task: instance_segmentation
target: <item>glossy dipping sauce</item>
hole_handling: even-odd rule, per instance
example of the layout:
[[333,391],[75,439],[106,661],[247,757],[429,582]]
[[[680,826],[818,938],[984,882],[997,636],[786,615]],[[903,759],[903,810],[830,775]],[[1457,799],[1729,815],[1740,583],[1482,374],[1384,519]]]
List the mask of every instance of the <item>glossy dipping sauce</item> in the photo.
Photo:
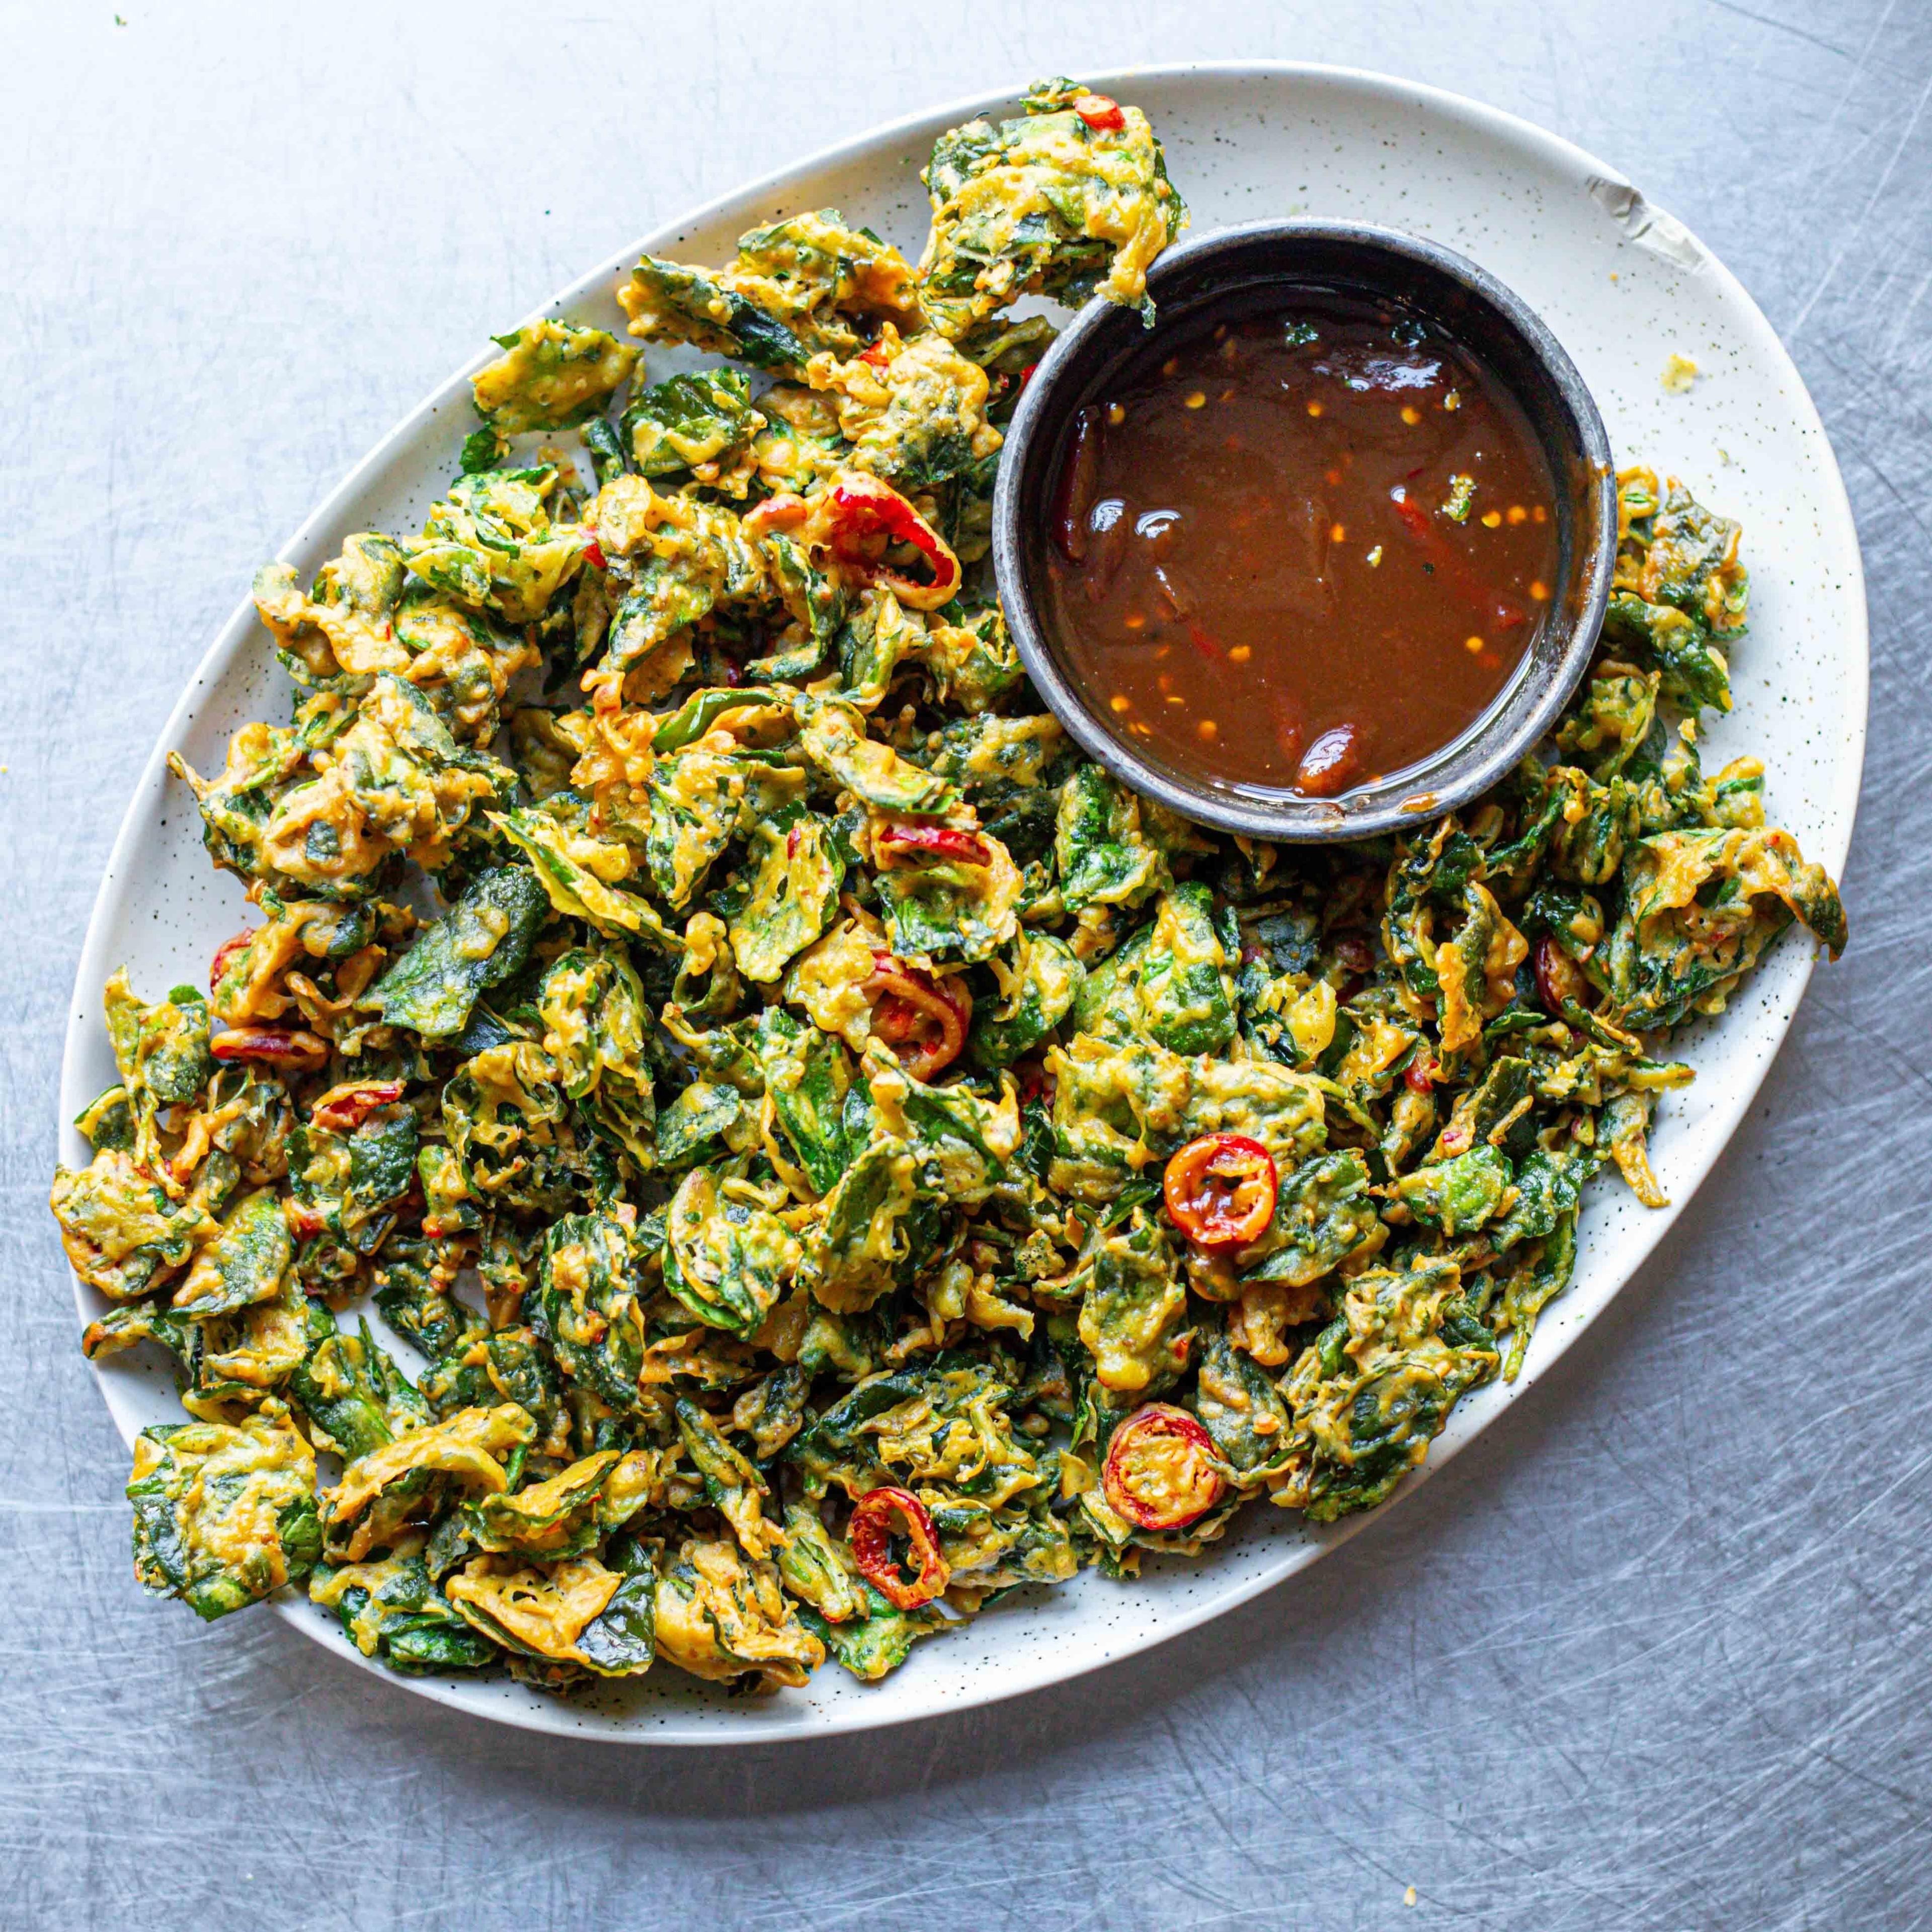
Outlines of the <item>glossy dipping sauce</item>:
[[1106,393],[1076,420],[1052,500],[1048,603],[1070,671],[1116,728],[1183,774],[1326,797],[1414,764],[1460,738],[1502,692],[1528,647],[1556,580],[1559,551],[1552,477],[1522,409],[1472,352],[1390,304],[1322,290],[1285,289],[1202,320],[1124,365]]

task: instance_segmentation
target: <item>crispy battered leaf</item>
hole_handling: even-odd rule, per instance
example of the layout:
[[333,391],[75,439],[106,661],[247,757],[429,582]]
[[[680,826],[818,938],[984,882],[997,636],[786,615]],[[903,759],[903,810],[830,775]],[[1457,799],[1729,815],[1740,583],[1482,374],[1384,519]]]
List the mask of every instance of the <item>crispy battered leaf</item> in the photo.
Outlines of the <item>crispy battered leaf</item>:
[[385,1023],[406,1028],[427,1040],[445,1040],[461,1030],[477,998],[486,988],[510,978],[526,964],[535,938],[550,910],[549,898],[536,874],[525,866],[502,866],[485,871],[473,879],[455,906],[423,934],[409,952],[392,966],[374,989],[374,1004]]
[[563,1375],[621,1411],[634,1402],[646,1336],[636,1286],[638,1259],[635,1232],[625,1210],[566,1216],[554,1222],[544,1234],[537,1286],[540,1328]]
[[322,1304],[310,1302],[306,1310],[307,1346],[303,1360],[290,1378],[290,1390],[306,1416],[345,1458],[352,1461],[433,1420],[430,1409],[399,1367],[374,1341],[365,1318],[354,1334],[340,1330],[334,1316]]
[[365,1656],[377,1657],[391,1668],[404,1674],[484,1668],[497,1657],[493,1646],[466,1627],[434,1582],[422,1554],[411,1552],[358,1564],[319,1564],[309,1584],[310,1600],[334,1610],[345,1633]]
[[1186,1350],[1177,1332],[1186,1314],[1186,1298],[1175,1250],[1164,1226],[1136,1205],[1122,1228],[1096,1234],[1082,1258],[1069,1288],[1081,1292],[1078,1327],[1081,1341],[1094,1358],[1095,1376],[1106,1389],[1132,1394],[1172,1380],[1185,1364]]
[[748,379],[739,370],[716,369],[678,375],[638,392],[622,413],[620,426],[635,474],[656,478],[704,464],[716,464],[749,445],[765,420],[751,403]]
[[793,1160],[815,1192],[823,1195],[834,1188],[846,1165],[848,1151],[844,1119],[844,1099],[852,1082],[849,1058],[836,1038],[794,1018],[782,1006],[773,1006],[760,1014],[758,1025],[758,1053],[776,1126]]
[[1096,292],[1152,314],[1144,298],[1146,269],[1186,221],[1186,207],[1168,181],[1160,147],[1139,109],[1124,106],[1118,129],[1095,129],[1072,109],[1072,83],[1036,86],[1022,118],[995,124],[979,118],[940,136],[923,176],[934,209],[932,232],[919,268],[923,302],[936,327],[951,338],[964,338],[1021,295],[1039,292],[1076,304]]
[[130,1300],[146,1294],[187,1264],[199,1241],[214,1232],[216,1225],[202,1204],[193,1200],[176,1204],[148,1171],[118,1148],[106,1148],[79,1172],[57,1166],[50,1202],[70,1264],[84,1282],[117,1300]]
[[1084,764],[1073,772],[1062,786],[1055,832],[1055,855],[1064,899],[1070,910],[1090,904],[1137,907],[1172,882],[1165,859],[1142,830],[1140,800],[1096,765]]
[[1383,1234],[1376,1202],[1369,1192],[1370,1176],[1362,1155],[1352,1149],[1318,1155],[1280,1179],[1273,1224],[1261,1240],[1239,1253],[1238,1272],[1243,1282],[1280,1282],[1300,1287],[1314,1282],[1365,1246],[1374,1252]]
[[597,412],[628,379],[639,352],[602,330],[545,318],[496,340],[504,352],[471,379],[473,401],[487,428],[501,436],[574,427]]
[[771,1685],[802,1685],[825,1656],[824,1646],[799,1621],[796,1607],[782,1591],[777,1568],[768,1560],[748,1559],[727,1538],[687,1538],[659,1576],[654,1604],[658,1648],[662,1658],[702,1678],[722,1682],[751,1675]]
[[1468,1310],[1453,1263],[1420,1258],[1408,1270],[1370,1269],[1348,1284],[1337,1321],[1303,1353],[1281,1388],[1294,1416],[1286,1476],[1277,1496],[1319,1522],[1382,1502],[1407,1472],[1420,1463],[1461,1394],[1496,1372],[1498,1360],[1488,1331]]
[[728,926],[733,952],[739,970],[754,982],[770,983],[779,979],[788,962],[826,930],[836,910],[839,886],[845,869],[827,820],[802,812],[783,824],[760,823],[750,833],[748,866],[734,878],[736,891]]
[[755,1332],[796,1272],[803,1252],[792,1232],[772,1210],[778,1192],[701,1166],[686,1175],[671,1202],[664,1258],[664,1286],[694,1315],[707,1324],[744,1336]]
[[1047,1041],[1073,1008],[1086,975],[1070,946],[1054,935],[1023,930],[1016,936],[1008,960],[995,953],[988,962],[1001,987],[1001,1000],[976,1007],[969,1040],[970,1052],[977,1064],[993,1070],[1010,1066]]
[[320,1552],[313,1455],[280,1405],[271,1402],[236,1426],[202,1421],[150,1427],[138,1437],[128,1496],[134,1508],[134,1564],[137,1580],[152,1594],[179,1596],[203,1619],[211,1620],[260,1600],[285,1582],[304,1578]]
[[877,1682],[902,1665],[918,1638],[943,1633],[952,1627],[946,1616],[930,1604],[907,1612],[897,1610],[874,1587],[861,1581],[856,1586],[864,1606],[863,1613],[850,1622],[832,1622],[817,1608],[800,1611],[800,1621],[819,1638],[838,1663],[862,1682]]
[[200,1318],[227,1313],[274,1298],[293,1259],[294,1243],[279,1199],[272,1189],[262,1188],[246,1195],[227,1215],[214,1238],[197,1252],[194,1264],[171,1299],[174,1312]]

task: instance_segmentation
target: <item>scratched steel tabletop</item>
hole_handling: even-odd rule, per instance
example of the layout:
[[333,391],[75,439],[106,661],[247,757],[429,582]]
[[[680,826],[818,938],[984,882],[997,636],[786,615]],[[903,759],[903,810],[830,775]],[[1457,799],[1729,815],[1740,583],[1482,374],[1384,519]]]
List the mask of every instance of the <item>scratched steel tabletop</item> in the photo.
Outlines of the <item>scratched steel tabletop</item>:
[[[257,1915],[286,1928],[410,1924],[1083,1927],[1901,1928],[1931,1923],[1932,1269],[1924,1231],[1932,1192],[1932,658],[1923,608],[1932,562],[1932,11],[1919,0],[1396,0],[1371,8],[1283,0],[995,0],[860,10],[806,4],[205,7],[4,4],[0,392],[8,400],[0,603],[8,688],[0,714],[6,1293],[0,1300],[0,1926],[197,1927]],[[1516,111],[1603,155],[1695,228],[1748,284],[1792,347],[1844,466],[1870,574],[1874,684],[1864,802],[1846,880],[1852,950],[1819,976],[1747,1126],[1654,1260],[1534,1394],[1407,1505],[1311,1573],[1167,1647],[1039,1696],[897,1731],[808,1745],[678,1754],[586,1746],[483,1726],[346,1666],[266,1614],[208,1626],[140,1596],[130,1574],[124,1454],[76,1348],[68,1276],[46,1212],[58,1054],[80,936],[131,781],[178,688],[252,572],[356,457],[474,346],[635,232],[888,115],[1030,74],[1231,56],[1324,59],[1422,78]]]

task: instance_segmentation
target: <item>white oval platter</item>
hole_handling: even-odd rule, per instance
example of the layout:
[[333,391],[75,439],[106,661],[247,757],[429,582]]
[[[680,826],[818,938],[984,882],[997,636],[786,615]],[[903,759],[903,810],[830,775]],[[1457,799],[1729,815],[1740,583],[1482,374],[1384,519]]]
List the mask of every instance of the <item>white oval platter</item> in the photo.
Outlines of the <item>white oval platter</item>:
[[[1383,222],[1472,255],[1524,295],[1561,338],[1600,401],[1618,458],[1682,476],[1712,507],[1742,519],[1754,583],[1751,632],[1734,656],[1737,708],[1712,734],[1706,757],[1719,762],[1747,748],[1766,759],[1770,813],[1835,874],[1845,859],[1857,801],[1867,706],[1867,619],[1857,537],[1833,454],[1796,368],[1751,298],[1697,240],[1602,161],[1500,111],[1409,82],[1320,66],[1219,63],[1082,77],[1147,110],[1198,230],[1261,216],[1320,215]],[[914,1656],[881,1685],[860,1685],[830,1662],[806,1688],[761,1700],[729,1696],[670,1669],[572,1701],[548,1698],[506,1680],[385,1679],[480,1716],[568,1736],[645,1743],[761,1742],[896,1723],[1012,1696],[1126,1657],[1225,1611],[1316,1561],[1365,1520],[1313,1532],[1263,1504],[1201,1562],[1153,1564],[1137,1587],[1088,1574],[1058,1591],[1028,1591]],[[140,776],[104,878],[80,956],[62,1075],[63,1159],[84,1162],[87,1148],[68,1121],[115,1076],[99,1004],[103,980],[122,964],[146,994],[202,976],[214,947],[242,922],[238,884],[210,867],[191,801],[164,764],[172,747],[200,770],[219,769],[229,734],[246,719],[286,716],[288,688],[245,599],[214,641]],[[1652,1151],[1672,1207],[1646,1212],[1610,1179],[1589,1195],[1575,1283],[1544,1316],[1520,1378],[1466,1398],[1405,1495],[1519,1398],[1630,1280],[1710,1170],[1772,1064],[1813,970],[1812,949],[1790,935],[1720,1019],[1702,1025],[1683,1047],[1699,1078],[1663,1106]],[[1012,111],[1017,89],[923,112],[834,148],[658,230],[593,270],[542,311],[620,327],[612,289],[641,249],[701,263],[724,260],[740,231],[799,210],[833,204],[917,256],[927,224],[919,172],[936,134],[979,112]],[[479,352],[402,422],[323,502],[279,554],[307,575],[359,529],[412,533],[450,474],[470,417],[466,378],[490,352]],[[98,1365],[98,1382],[122,1437],[181,1414],[170,1373],[136,1351]],[[275,1610],[344,1658],[363,1663],[330,1615],[288,1592]],[[1673,352],[1702,372],[1688,394],[1667,391],[1659,378]],[[92,1291],[76,1289],[84,1320],[100,1312]]]

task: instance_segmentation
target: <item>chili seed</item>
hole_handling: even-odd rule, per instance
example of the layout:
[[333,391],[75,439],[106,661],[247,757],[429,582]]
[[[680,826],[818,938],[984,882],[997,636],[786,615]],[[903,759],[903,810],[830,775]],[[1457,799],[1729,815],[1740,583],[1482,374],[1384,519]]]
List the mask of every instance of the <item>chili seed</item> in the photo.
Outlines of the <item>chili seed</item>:
[[1252,647],[1245,643],[1230,647],[1228,655],[1230,661],[1237,663],[1246,663],[1252,657]]
[[1533,580],[1529,587],[1530,594],[1534,600],[1540,602],[1546,601],[1550,594],[1548,586],[1540,580]]
[[1138,612],[1130,612],[1123,619],[1124,627],[1130,630],[1138,630],[1143,627],[1146,621],[1144,614]]
[[1484,640],[1479,635],[1472,635],[1465,639],[1465,649],[1472,652],[1480,652],[1484,647]]
[[1197,735],[1204,740],[1210,740],[1215,737],[1218,728],[1215,721],[1210,718],[1203,718],[1198,722],[1196,728]]
[[1197,390],[1189,394],[1184,400],[1185,406],[1190,410],[1197,410],[1204,406],[1207,398],[1204,392]]
[[1124,694],[1116,693],[1110,700],[1111,709],[1117,713],[1124,713],[1131,708],[1130,700]]
[[1525,507],[1520,505],[1512,505],[1508,512],[1508,520],[1511,525],[1520,525],[1526,520],[1528,514]]
[[1499,527],[1503,520],[1501,512],[1492,509],[1484,514],[1480,520],[1484,527],[1492,529]]
[[1106,420],[1110,426],[1118,426],[1124,422],[1126,413],[1124,406],[1118,402],[1108,404],[1106,412]]
[[1405,405],[1401,411],[1401,417],[1405,424],[1412,426],[1420,423],[1420,412],[1412,406]]
[[1345,526],[1340,521],[1331,525],[1329,532],[1330,541],[1338,544],[1346,540],[1346,532]]
[[1318,418],[1322,413],[1322,405],[1319,401],[1312,400],[1307,405],[1307,413],[1312,417]]

